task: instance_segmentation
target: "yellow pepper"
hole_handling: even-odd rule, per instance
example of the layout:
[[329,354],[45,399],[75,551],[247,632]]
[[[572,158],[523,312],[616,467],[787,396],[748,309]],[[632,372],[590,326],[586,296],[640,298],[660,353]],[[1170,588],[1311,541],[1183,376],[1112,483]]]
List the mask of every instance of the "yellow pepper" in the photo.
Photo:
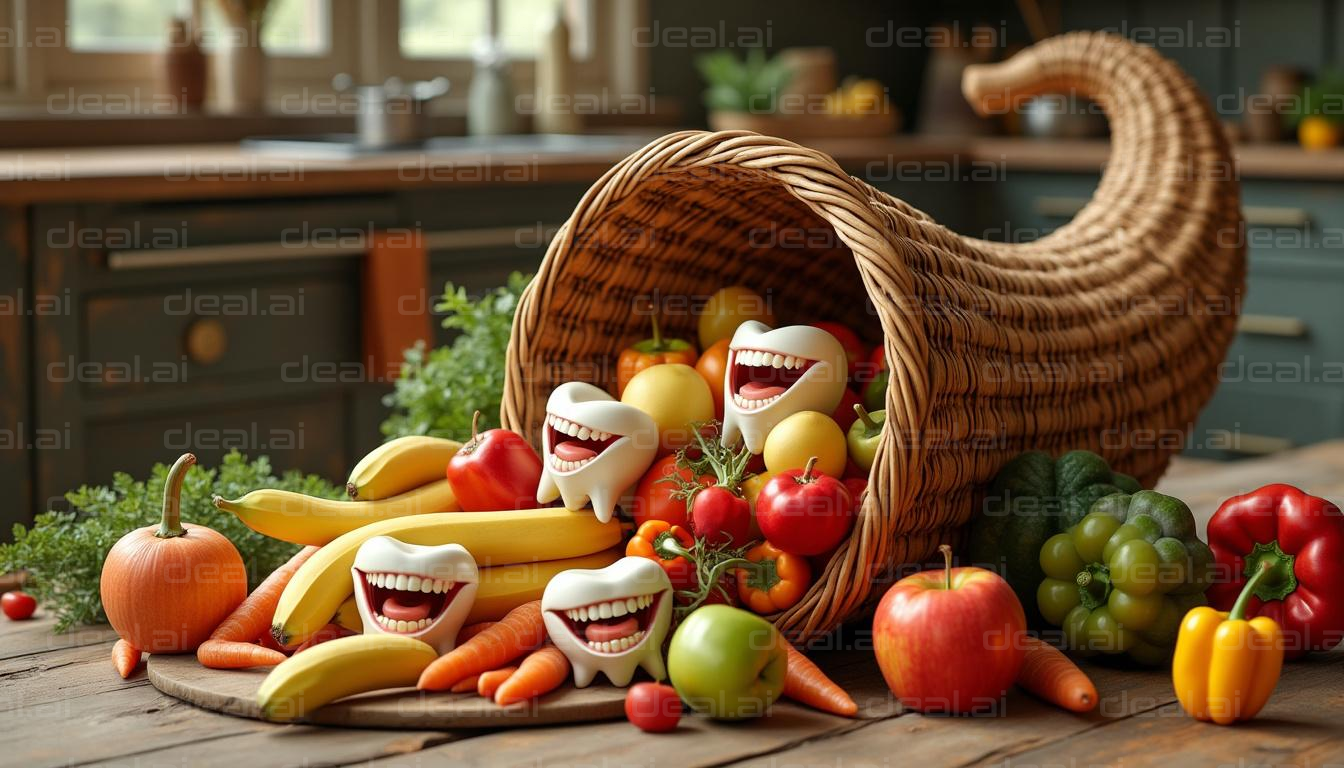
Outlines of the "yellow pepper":
[[1284,654],[1284,643],[1281,629],[1275,621],[1263,616],[1244,620],[1247,604],[1258,583],[1268,572],[1268,566],[1249,579],[1230,612],[1224,613],[1209,607],[1194,607],[1183,619],[1174,652],[1173,681],[1178,700],[1186,712],[1197,719],[1224,725],[1253,718],[1267,702],[1279,678]]

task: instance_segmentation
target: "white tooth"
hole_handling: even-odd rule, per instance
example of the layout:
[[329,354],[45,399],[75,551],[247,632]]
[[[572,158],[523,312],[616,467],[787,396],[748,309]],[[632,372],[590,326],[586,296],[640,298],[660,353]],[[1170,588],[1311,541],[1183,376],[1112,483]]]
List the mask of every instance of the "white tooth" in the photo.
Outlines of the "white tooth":
[[611,604],[612,617],[620,617],[625,615],[628,611],[625,601],[616,601]]
[[421,590],[420,589],[421,580],[419,576],[410,576],[407,580],[406,589],[413,592]]
[[784,357],[778,354],[774,354],[771,363],[771,367],[778,369],[782,367],[784,362]]
[[366,579],[368,583],[373,584],[374,582],[374,575],[372,574],[367,574],[366,572]]
[[577,437],[580,429],[579,425],[572,423],[568,423],[566,431],[568,435],[573,437]]
[[611,438],[611,433],[601,432],[598,438],[599,441],[605,441]]
[[397,620],[395,627],[396,631],[401,632],[405,632],[409,631],[409,625],[403,620]]
[[438,593],[442,593],[447,591],[448,587],[448,583],[444,580],[435,580],[433,592]]
[[583,427],[578,431],[577,437],[582,440],[588,440],[592,434],[590,429],[587,427]]
[[612,644],[609,642],[601,642],[601,651],[608,653],[612,652]]
[[420,620],[418,624],[419,628],[423,629],[429,625],[432,621],[427,617]]
[[380,614],[377,618],[380,624],[386,626],[391,622],[387,617]]
[[421,593],[428,593],[432,592],[433,588],[433,579],[425,578],[421,580],[420,589]]
[[595,608],[589,607],[580,608],[580,618],[584,621],[591,621],[597,619],[597,613]]
[[611,603],[602,603],[599,607],[599,617],[602,619],[608,619],[613,617],[613,609]]
[[408,577],[403,574],[396,576],[395,589],[400,590],[407,590],[408,586]]
[[625,605],[628,613],[632,613],[636,612],[640,608],[639,601],[634,598],[627,598]]

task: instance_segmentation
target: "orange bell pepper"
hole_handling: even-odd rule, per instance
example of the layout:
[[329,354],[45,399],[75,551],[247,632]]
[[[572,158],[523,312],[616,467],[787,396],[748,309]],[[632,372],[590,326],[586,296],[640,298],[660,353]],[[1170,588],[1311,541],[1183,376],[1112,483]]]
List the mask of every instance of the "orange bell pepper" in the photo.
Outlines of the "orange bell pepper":
[[767,615],[783,611],[797,604],[812,583],[811,566],[806,558],[783,551],[766,541],[753,547],[744,554],[744,558],[756,566],[737,568],[738,591],[741,602],[758,614]]
[[679,555],[665,556],[665,550],[660,549],[659,544],[663,539],[669,538],[677,542],[684,549],[690,549],[695,543],[694,538],[686,529],[663,520],[654,519],[646,521],[639,526],[635,534],[626,545],[625,554],[632,557],[640,557],[656,561],[668,575],[670,581],[675,589],[688,589],[696,584],[696,572],[695,565],[689,558]]
[[1246,584],[1230,612],[1225,613],[1206,606],[1194,608],[1183,619],[1174,652],[1172,677],[1177,697],[1185,711],[1197,719],[1224,725],[1253,718],[1267,702],[1279,678],[1284,656],[1284,639],[1279,624],[1264,615],[1246,621],[1245,616],[1250,597],[1259,583],[1272,570],[1267,562]]
[[682,364],[694,367],[698,359],[698,353],[694,345],[682,339],[663,337],[659,326],[656,306],[651,314],[653,338],[642,340],[622,350],[618,357],[616,370],[617,396],[621,395],[629,381],[642,370],[660,364]]

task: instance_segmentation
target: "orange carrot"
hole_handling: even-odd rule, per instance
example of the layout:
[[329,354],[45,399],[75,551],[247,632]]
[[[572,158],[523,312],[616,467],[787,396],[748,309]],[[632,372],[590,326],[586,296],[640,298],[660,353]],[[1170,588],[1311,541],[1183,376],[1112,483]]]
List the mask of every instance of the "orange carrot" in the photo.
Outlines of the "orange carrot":
[[1098,705],[1098,694],[1092,681],[1081,669],[1056,648],[1037,638],[1023,635],[1023,639],[1026,649],[1023,663],[1016,680],[1018,685],[1046,701],[1075,712],[1088,712]]
[[318,630],[303,643],[294,650],[295,654],[312,647],[328,641],[354,634],[356,634],[340,624],[330,623]]
[[508,666],[482,673],[479,677],[476,690],[479,695],[486,698],[493,698],[496,691],[506,680],[518,670],[518,666]]
[[213,638],[205,641],[197,649],[198,660],[203,666],[213,669],[238,669],[265,666],[275,666],[287,658],[285,654],[253,643]]
[[809,659],[789,643],[785,642],[788,659],[783,695],[794,700],[820,710],[842,716],[853,717],[857,712],[857,705],[847,693],[831,680]]
[[495,692],[495,703],[504,706],[525,702],[555,690],[567,679],[570,671],[570,663],[563,653],[551,644],[529,654],[519,666],[517,671],[501,684]]
[[118,638],[112,650],[112,660],[115,669],[123,679],[127,679],[132,675],[139,664],[141,657],[141,651],[133,647],[128,641]]
[[448,690],[453,693],[468,693],[477,691],[479,675],[471,675],[452,685]]
[[420,690],[446,690],[466,677],[495,669],[538,647],[545,638],[546,633],[540,608],[540,601],[531,601],[515,608],[496,624],[482,631],[463,644],[432,662],[421,674],[417,686]]
[[497,623],[493,621],[483,621],[464,626],[460,629],[456,639],[455,646],[463,644],[483,631]]
[[281,594],[299,567],[320,548],[311,546],[298,551],[292,558],[269,575],[211,634],[211,639],[250,642],[269,630]]

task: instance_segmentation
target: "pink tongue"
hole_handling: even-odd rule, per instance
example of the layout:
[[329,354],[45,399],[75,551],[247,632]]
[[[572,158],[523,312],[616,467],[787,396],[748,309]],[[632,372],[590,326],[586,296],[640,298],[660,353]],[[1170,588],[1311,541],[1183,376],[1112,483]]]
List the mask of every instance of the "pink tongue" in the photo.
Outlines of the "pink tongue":
[[381,613],[389,619],[414,622],[428,617],[430,609],[429,596],[423,593],[411,594],[407,593],[389,596],[384,601],[381,608]]
[[748,382],[740,387],[738,394],[746,399],[753,400],[763,400],[784,393],[788,388],[772,385],[767,385],[756,382]]
[[633,615],[623,620],[615,623],[590,623],[584,627],[585,639],[592,642],[607,642],[629,636],[639,629],[638,620]]
[[553,454],[558,458],[564,461],[579,461],[596,456],[596,452],[584,446],[580,442],[566,440],[560,443],[553,448]]

